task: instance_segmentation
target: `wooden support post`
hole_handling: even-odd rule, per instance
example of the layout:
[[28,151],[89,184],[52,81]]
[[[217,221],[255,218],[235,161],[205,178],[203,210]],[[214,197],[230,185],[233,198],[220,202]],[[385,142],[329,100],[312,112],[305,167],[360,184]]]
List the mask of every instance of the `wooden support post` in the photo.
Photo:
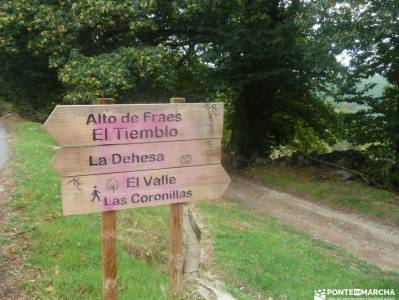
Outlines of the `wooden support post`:
[[[170,204],[170,245],[169,268],[169,277],[170,293],[172,297],[178,297],[182,295],[183,289],[182,279],[183,267],[183,203]],[[170,99],[170,103],[184,103],[186,98],[179,98],[175,97]]]
[[[117,300],[117,287],[116,246],[116,211],[109,211],[107,212],[102,212],[102,250],[103,272],[103,300]],[[101,98],[96,100],[96,104],[114,104],[114,99],[110,98]]]

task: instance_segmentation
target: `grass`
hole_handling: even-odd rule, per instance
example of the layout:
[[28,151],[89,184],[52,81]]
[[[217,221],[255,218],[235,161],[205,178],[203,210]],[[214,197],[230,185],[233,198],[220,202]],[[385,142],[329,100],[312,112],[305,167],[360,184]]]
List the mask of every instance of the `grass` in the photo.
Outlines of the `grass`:
[[[239,204],[228,201],[208,202],[199,204],[202,213],[207,216],[211,231],[214,236],[214,252],[215,266],[224,281],[228,283],[229,291],[239,299],[254,299],[261,294],[264,300],[270,297],[277,299],[313,299],[314,290],[326,288],[384,288],[395,289],[399,293],[399,274],[382,272],[379,268],[364,263],[332,245],[314,239],[274,220],[263,215],[255,214],[244,209]],[[239,292],[246,291],[246,296]]]
[[348,209],[366,214],[375,217],[383,218],[399,225],[399,195],[392,192],[363,184],[358,182],[348,181],[345,182],[331,179],[323,179],[321,171],[313,168],[305,168],[271,165],[271,166],[251,168],[244,171],[244,174],[260,181],[271,187],[297,194],[344,209]]
[[[247,210],[227,200],[215,202],[205,202],[198,205],[208,222],[214,239],[214,252],[215,266],[211,266],[226,283],[227,289],[239,299],[258,299],[258,293],[262,298],[286,296],[291,300],[312,299],[314,289],[339,287],[344,288],[399,288],[399,278],[397,274],[385,273],[354,258],[345,252],[325,243],[316,240],[274,220]],[[36,123],[24,122],[13,124],[16,140],[14,146],[14,178],[16,186],[11,203],[11,215],[6,228],[26,240],[28,257],[25,269],[34,270],[34,276],[28,276],[20,285],[33,299],[101,299],[101,265],[100,214],[94,214],[66,217],[62,216],[59,180],[51,166],[50,159],[55,151],[51,140]],[[118,213],[118,278],[120,299],[166,299],[167,281],[165,273],[168,254],[168,206],[126,210]],[[13,242],[9,236],[0,238],[0,245]],[[24,250],[16,250],[14,256],[21,255]],[[195,299],[192,295],[185,299]]]
[[14,105],[12,103],[5,101],[1,99],[0,100],[0,116],[2,116],[8,113],[15,111]]
[[[13,125],[17,138],[13,147],[15,154],[15,181],[16,187],[11,204],[12,216],[6,226],[11,230],[15,230],[26,237],[28,245],[28,256],[27,265],[37,273],[39,278],[28,278],[19,285],[26,290],[33,299],[101,299],[102,291],[102,275],[100,229],[101,220],[98,214],[63,217],[61,212],[60,183],[50,164],[50,160],[55,151],[51,140],[41,129],[39,124],[26,122]],[[167,283],[167,277],[161,270],[140,257],[136,258],[130,254],[124,238],[118,248],[118,274],[120,299],[166,299]],[[163,210],[155,209],[149,213],[148,209],[138,209],[133,212],[137,218],[136,224],[151,222],[151,215]],[[134,217],[128,213],[132,211],[121,213],[118,234],[122,231],[122,237],[127,235],[129,231],[127,220]],[[130,229],[134,231],[134,223]]]

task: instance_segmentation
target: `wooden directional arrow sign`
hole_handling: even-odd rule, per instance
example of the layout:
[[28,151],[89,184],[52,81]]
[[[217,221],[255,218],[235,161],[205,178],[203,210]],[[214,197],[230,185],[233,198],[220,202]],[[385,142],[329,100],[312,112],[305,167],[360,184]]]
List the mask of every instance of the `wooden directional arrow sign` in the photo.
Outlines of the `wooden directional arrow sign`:
[[56,107],[44,125],[48,132],[60,146],[82,146],[116,144],[125,144],[168,141],[222,138],[223,118],[223,105],[219,103],[180,103],[178,104],[102,105],[73,105]]
[[223,129],[223,103],[181,103],[177,104],[101,105],[81,105],[57,106],[43,126],[62,148],[55,155],[53,165],[62,178],[62,195],[64,214],[71,215],[139,207],[217,198],[221,196],[230,181],[228,176],[220,164],[221,152],[221,141]]
[[206,166],[162,169],[149,171],[129,172],[89,176],[67,177],[62,179],[62,193],[64,214],[69,215],[140,207],[210,199],[216,199],[220,197],[229,184],[230,179],[221,165],[210,165]]
[[134,144],[110,145],[98,147],[81,147],[61,148],[56,154],[53,160],[53,165],[61,177],[70,176],[99,174],[154,169],[159,169],[175,167],[198,166],[203,165],[216,164],[220,163],[221,139],[210,139],[208,140],[178,141],[172,142],[154,143]]

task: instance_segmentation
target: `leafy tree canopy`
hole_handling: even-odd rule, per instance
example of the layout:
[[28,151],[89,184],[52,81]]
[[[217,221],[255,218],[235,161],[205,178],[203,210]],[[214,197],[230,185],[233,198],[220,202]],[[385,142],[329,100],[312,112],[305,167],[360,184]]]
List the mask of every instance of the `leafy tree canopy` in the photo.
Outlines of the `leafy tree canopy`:
[[[345,51],[351,58],[350,68],[342,86],[342,100],[364,105],[366,108],[351,116],[347,116],[350,122],[349,135],[352,141],[358,144],[366,144],[372,153],[381,153],[377,155],[380,159],[395,161],[399,169],[399,2],[394,0],[361,0],[347,1],[342,0],[338,1],[324,1],[319,20],[322,25],[320,30],[325,36],[329,36],[332,45],[336,52]],[[384,76],[390,84],[382,97],[375,97],[369,93],[373,85],[367,85],[360,89],[358,83],[363,79],[377,74]]]
[[322,100],[320,95],[329,93],[329,88],[340,70],[328,41],[322,38],[314,28],[318,15],[317,1],[249,0],[220,1],[194,0],[163,1],[159,0],[85,0],[79,1],[8,0],[0,2],[0,58],[4,64],[0,71],[0,96],[37,109],[47,109],[57,102],[88,103],[98,97],[111,96],[123,101],[163,101],[174,95],[185,95],[190,101],[225,98],[229,109],[229,123],[232,130],[231,146],[243,157],[250,158],[260,155],[268,155],[273,148],[284,144],[295,145],[302,139],[332,142],[335,137],[336,119],[333,108]]
[[[314,3],[295,1],[232,1],[224,7],[206,9],[210,18],[204,19],[208,22],[201,23],[202,32],[212,32],[212,28],[217,30],[218,34],[211,36],[211,43],[205,49],[205,59],[215,64],[217,74],[233,92],[233,107],[235,108],[231,121],[233,145],[238,152],[246,157],[268,155],[273,148],[285,144],[292,144],[305,129],[312,137],[331,142],[336,138],[331,129],[335,127],[337,122],[333,109],[319,98],[322,93],[329,94],[329,87],[341,69],[334,56],[329,50],[329,45],[325,40],[317,38],[313,27],[316,21],[314,12],[317,8]],[[209,29],[209,22],[212,18],[216,19]]]
[[207,76],[207,67],[199,63],[197,57],[183,48],[172,51],[174,35],[170,27],[177,15],[175,3],[167,1],[107,1],[103,0],[65,1],[18,1],[1,1],[0,6],[0,56],[5,64],[0,73],[3,96],[15,101],[28,102],[35,108],[41,108],[50,96],[57,102],[62,98],[67,102],[88,103],[99,97],[110,96],[120,99],[135,99],[141,97],[155,99],[166,99],[175,93],[184,94],[191,88],[201,96],[201,84],[204,80],[196,80],[200,72],[203,78]]

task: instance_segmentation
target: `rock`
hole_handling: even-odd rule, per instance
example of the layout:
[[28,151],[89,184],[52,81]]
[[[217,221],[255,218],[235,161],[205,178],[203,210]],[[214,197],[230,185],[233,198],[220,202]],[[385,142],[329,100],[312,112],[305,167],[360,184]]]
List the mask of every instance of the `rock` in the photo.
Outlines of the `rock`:
[[261,158],[262,157],[257,157],[255,160],[254,164],[257,165],[267,165],[268,162],[267,159]]
[[354,178],[356,176],[353,173],[345,170],[336,170],[338,171],[329,172],[329,177],[332,177],[342,181],[346,181]]
[[218,281],[202,278],[200,278],[196,280],[199,288],[199,292],[202,297],[207,300],[237,300],[232,295],[225,291],[222,284]]
[[233,166],[238,169],[242,169],[248,167],[250,164],[250,160],[246,158],[243,156],[238,156],[233,162]]
[[370,159],[368,155],[360,151],[351,149],[347,150],[335,151],[329,153],[325,153],[316,155],[311,155],[317,159],[328,162],[333,163],[342,167],[345,167],[350,169],[359,170],[366,166],[369,163]]
[[184,259],[183,268],[184,274],[194,274],[198,273],[200,267],[201,251],[200,245],[201,237],[201,231],[193,215],[189,204],[185,204],[183,208],[183,221],[184,243]]
[[297,152],[292,155],[292,159],[295,161],[298,166],[310,166],[312,162],[311,160],[307,158],[304,154],[300,152]]

